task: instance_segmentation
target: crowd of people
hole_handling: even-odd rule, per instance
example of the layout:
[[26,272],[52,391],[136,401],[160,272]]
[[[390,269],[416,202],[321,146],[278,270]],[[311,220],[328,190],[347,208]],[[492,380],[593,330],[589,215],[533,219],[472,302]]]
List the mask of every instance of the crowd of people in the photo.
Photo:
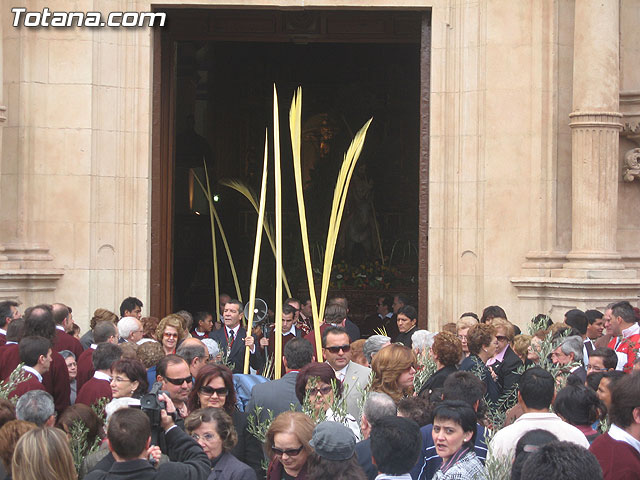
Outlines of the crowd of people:
[[[272,324],[247,331],[243,324],[243,304],[227,295],[220,295],[221,312],[177,312],[161,319],[142,316],[143,303],[133,296],[123,300],[118,314],[102,308],[96,310],[84,335],[73,321],[72,307],[59,303],[30,306],[21,313],[17,301],[0,301],[0,378],[6,382],[0,390],[0,477],[20,480],[127,479],[314,480],[325,479],[412,480],[508,479],[640,479],[640,465],[640,337],[640,311],[625,301],[610,304],[604,310],[569,310],[561,323],[541,314],[526,322],[526,334],[497,306],[486,307],[480,316],[469,312],[435,332],[418,329],[417,311],[403,295],[379,297],[375,313],[359,326],[349,319],[348,300],[340,296],[329,301],[320,324],[321,352],[317,351],[309,300],[286,299],[282,314],[282,357],[274,360],[275,334]],[[273,362],[281,362],[282,378],[268,378]],[[243,375],[246,351],[251,373]]]

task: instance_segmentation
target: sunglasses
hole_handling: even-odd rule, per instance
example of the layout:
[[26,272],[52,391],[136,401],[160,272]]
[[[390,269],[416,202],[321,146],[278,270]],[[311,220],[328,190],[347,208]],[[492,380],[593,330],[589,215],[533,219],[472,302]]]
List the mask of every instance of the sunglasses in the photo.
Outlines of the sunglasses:
[[327,395],[332,391],[332,387],[330,386],[325,386],[327,387],[319,388],[312,388],[308,390],[308,392],[310,397],[314,397],[318,395],[318,393],[322,394],[323,396]]
[[175,379],[167,377],[164,377],[168,382],[174,385],[179,386],[186,382],[186,383],[191,384],[192,382],[192,378],[193,377],[189,376],[187,377]]
[[218,396],[226,396],[228,393],[228,388],[224,387],[219,388],[215,388],[208,386],[203,386],[198,390],[202,393],[210,396],[214,394],[214,393]]
[[505,341],[509,339],[505,336],[496,336],[496,339],[499,341]]
[[176,333],[174,333],[164,332],[163,335],[166,338],[177,338],[180,336]]
[[338,354],[341,349],[344,353],[348,353],[350,350],[350,345],[341,345],[343,346],[339,346],[325,347],[327,348],[325,349],[334,354]]
[[294,449],[285,449],[287,450],[280,449],[274,446],[271,449],[273,454],[280,457],[284,454],[285,454],[290,457],[294,457],[298,455],[302,450],[303,446],[298,447],[300,448]]

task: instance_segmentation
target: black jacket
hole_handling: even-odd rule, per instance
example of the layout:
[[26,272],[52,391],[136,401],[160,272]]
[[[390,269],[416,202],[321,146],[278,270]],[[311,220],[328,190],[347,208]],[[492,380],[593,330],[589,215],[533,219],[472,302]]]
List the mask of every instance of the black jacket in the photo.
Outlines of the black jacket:
[[[245,348],[244,339],[246,336],[246,329],[240,326],[237,335],[227,356],[227,361],[234,364],[233,373],[244,373],[244,368]],[[217,342],[221,348],[221,352],[227,352],[228,345],[226,335],[226,328],[224,325],[222,328],[211,332],[211,338]],[[263,358],[261,354],[257,339],[254,336],[255,344],[255,353],[250,355],[250,366],[260,372],[264,365]]]
[[210,472],[210,461],[198,443],[179,428],[173,428],[165,435],[171,461],[160,465],[157,470],[146,460],[140,459],[114,463],[108,471],[94,470],[85,475],[86,480],[190,480],[206,480]]
[[497,362],[491,366],[491,367],[497,375],[497,381],[503,392],[507,392],[514,388],[519,380],[520,376],[516,371],[523,363],[510,346],[507,346],[502,362]]
[[442,389],[444,385],[445,380],[450,374],[454,373],[458,370],[456,366],[446,366],[438,370],[432,375],[429,377],[421,389],[419,393],[420,394],[425,391],[430,392],[436,389]]

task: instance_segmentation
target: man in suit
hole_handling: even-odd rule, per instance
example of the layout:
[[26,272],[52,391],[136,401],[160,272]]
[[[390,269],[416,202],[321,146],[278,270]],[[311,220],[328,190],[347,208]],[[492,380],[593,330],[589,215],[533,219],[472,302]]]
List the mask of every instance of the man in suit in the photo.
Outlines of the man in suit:
[[351,360],[350,338],[345,329],[341,327],[329,327],[324,331],[322,339],[323,356],[327,363],[334,369],[337,379],[343,383],[343,395],[346,399],[347,412],[355,418],[359,418],[361,413],[357,403],[362,396],[362,391],[369,385],[371,369],[360,365]]
[[26,392],[34,390],[45,390],[42,384],[42,376],[49,370],[52,359],[51,342],[44,337],[36,336],[23,337],[19,344],[19,349],[20,361],[24,363],[22,368],[27,377],[25,381],[19,383],[9,396],[11,398],[16,396],[20,397]]
[[578,363],[578,365],[571,367],[568,372],[571,375],[577,376],[583,385],[586,380],[587,373],[585,368],[582,363],[583,359],[583,345],[582,338],[577,335],[564,338],[561,341],[556,347],[551,354],[551,359],[554,363],[562,366]]
[[[296,312],[295,308],[288,304],[283,306],[282,315],[282,349],[283,353],[287,343],[293,339],[302,337],[302,331],[295,326],[295,318]],[[275,329],[274,327],[267,338],[264,337],[260,339],[260,346],[265,358],[274,354],[275,350]],[[284,357],[281,362],[281,371],[285,371]],[[267,349],[265,352],[265,346]]]
[[393,399],[386,394],[379,392],[371,392],[368,397],[363,407],[363,411],[361,419],[361,431],[363,440],[356,444],[355,450],[358,461],[368,479],[369,480],[374,480],[378,474],[378,470],[372,462],[371,444],[370,437],[371,431],[379,420],[387,416],[393,416],[397,415],[397,408]]
[[582,310],[576,309],[571,309],[565,313],[564,323],[568,325],[582,337],[583,341],[583,361],[585,365],[588,365],[590,352],[589,348],[592,344],[587,337],[588,323],[588,319],[586,315]]
[[107,343],[103,343],[98,346],[93,355],[92,359],[94,367],[94,372],[93,377],[84,383],[77,396],[76,403],[81,403],[90,406],[97,403],[102,398],[107,398],[111,400],[112,396],[111,381],[112,365],[122,357],[122,351],[118,345]]
[[296,396],[295,387],[297,376],[300,369],[314,360],[313,349],[310,343],[302,338],[294,338],[284,346],[284,362],[286,374],[278,380],[254,385],[246,411],[249,415],[258,407],[262,407],[258,420],[263,421],[269,417],[269,411],[273,414],[273,418],[282,413],[290,410],[292,403],[297,411],[301,411],[301,406]]
[[515,331],[513,326],[507,319],[496,317],[491,320],[491,324],[496,328],[496,338],[498,341],[498,348],[495,355],[486,363],[497,375],[497,382],[502,388],[502,392],[507,392],[517,387],[517,383],[520,376],[517,371],[522,364],[520,359],[510,346],[515,336]]
[[170,415],[175,409],[170,399],[160,394],[159,399],[166,401],[166,410],[161,410],[161,425],[164,431],[170,461],[160,464],[157,469],[148,461],[151,436],[151,427],[147,415],[138,409],[124,408],[117,411],[111,416],[107,430],[108,447],[115,460],[108,471],[96,469],[84,477],[88,480],[110,480],[130,478],[130,479],[147,480],[155,479],[160,480],[198,480],[207,478],[211,468],[209,459],[197,442],[176,425]]
[[211,333],[211,338],[217,341],[220,346],[222,351],[228,362],[233,364],[233,373],[244,373],[245,346],[250,348],[250,366],[258,372],[263,366],[263,362],[259,351],[256,347],[256,342],[254,337],[250,335],[248,337],[246,330],[240,324],[243,314],[243,307],[241,302],[235,298],[225,303],[223,315],[224,327]]
[[118,321],[117,326],[119,337],[125,341],[120,343],[128,342],[134,344],[143,338],[143,332],[144,334],[142,323],[137,318],[133,317],[124,317]]
[[[43,387],[54,397],[56,410],[60,414],[70,403],[70,386],[67,367],[64,358],[55,350],[52,354],[52,361],[49,371],[43,375]],[[51,305],[41,304],[27,309],[24,314],[25,326],[24,336],[41,336],[52,342],[56,332]],[[13,344],[3,347],[2,360],[0,367],[0,378],[7,379],[20,362],[18,344]]]
[[14,301],[9,300],[0,302],[0,347],[6,343],[6,330],[10,322],[15,319],[20,318],[20,314],[18,308],[18,303]]
[[73,324],[72,314],[67,306],[59,303],[54,303],[52,306],[53,316],[56,326],[56,334],[53,343],[53,350],[57,352],[65,350],[71,351],[77,358],[82,354],[84,350],[78,339],[67,333]]

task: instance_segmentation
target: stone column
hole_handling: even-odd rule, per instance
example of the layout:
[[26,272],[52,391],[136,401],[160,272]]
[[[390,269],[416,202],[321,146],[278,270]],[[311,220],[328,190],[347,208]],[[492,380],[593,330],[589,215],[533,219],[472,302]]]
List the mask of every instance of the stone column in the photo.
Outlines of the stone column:
[[574,60],[573,75],[573,111],[570,115],[572,132],[572,250],[567,256],[569,262],[564,267],[565,273],[571,270],[570,276],[591,276],[583,272],[589,270],[602,270],[607,271],[624,269],[616,248],[618,189],[618,166],[619,132],[622,128],[619,107],[619,2],[612,0],[575,0]]

